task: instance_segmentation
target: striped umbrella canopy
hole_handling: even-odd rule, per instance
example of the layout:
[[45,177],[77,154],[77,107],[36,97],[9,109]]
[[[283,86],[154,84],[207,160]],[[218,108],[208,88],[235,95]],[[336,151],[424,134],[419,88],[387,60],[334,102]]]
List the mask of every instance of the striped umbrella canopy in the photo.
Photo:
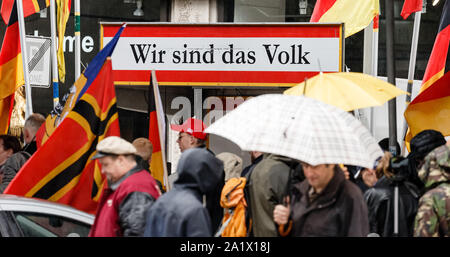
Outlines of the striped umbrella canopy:
[[230,140],[235,143],[244,151],[258,151],[286,156],[314,165],[325,164],[345,164],[371,168],[375,160],[383,154],[381,149],[371,134],[358,120],[348,113],[338,108],[307,97],[276,94],[267,94],[252,98],[246,101],[207,128],[205,132],[214,134]]

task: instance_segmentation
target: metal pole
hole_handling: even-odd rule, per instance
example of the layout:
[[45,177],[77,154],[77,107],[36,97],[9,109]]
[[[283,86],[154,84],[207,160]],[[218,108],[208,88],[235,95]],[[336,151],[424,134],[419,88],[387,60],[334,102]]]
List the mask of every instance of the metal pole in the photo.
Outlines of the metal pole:
[[81,73],[81,45],[80,24],[80,0],[75,0],[74,3],[74,17],[75,45],[75,81],[80,77]]
[[[374,18],[373,23],[373,34],[372,55],[372,76],[377,77],[378,67],[378,49],[379,29],[379,17],[378,15]],[[374,135],[374,107],[370,107],[370,130],[372,135]]]
[[392,235],[397,236],[398,236],[399,230],[398,220],[399,218],[399,189],[397,184],[394,189],[394,234]]
[[57,56],[56,35],[56,21],[55,0],[50,0],[50,13],[51,35],[51,47],[52,75],[53,97],[53,103],[54,107],[56,107],[59,101],[59,89],[58,68]]
[[[387,72],[388,82],[395,85],[395,75],[396,71],[395,66],[395,52],[394,48],[395,44],[394,37],[395,26],[394,22],[394,5],[392,0],[385,0],[386,16],[386,52]],[[393,99],[388,102],[389,112],[389,150],[395,157],[396,153],[396,147],[397,137],[396,132],[397,128],[396,123],[396,98]],[[398,186],[396,185],[394,192],[394,236],[398,235]]]
[[20,41],[22,56],[23,65],[24,73],[25,91],[26,97],[26,103],[25,116],[26,120],[33,112],[32,103],[32,96],[30,82],[29,78],[28,57],[26,46],[26,39],[25,26],[23,10],[23,5],[21,0],[16,0],[18,16],[19,29],[20,37]]
[[[386,52],[387,72],[388,82],[395,85],[395,76],[396,72],[395,65],[395,42],[394,33],[395,29],[394,18],[394,5],[392,0],[385,0],[386,16]],[[389,116],[389,150],[394,156],[397,155],[396,147],[397,139],[396,109],[396,97],[388,102]]]
[[[407,92],[409,93],[406,97],[406,107],[408,106],[411,101],[412,85],[413,85],[415,69],[417,52],[417,48],[419,35],[421,15],[421,11],[415,13],[414,26],[413,32],[411,49],[409,65],[408,78]],[[403,131],[402,136],[403,134],[402,147],[402,151],[404,151],[405,147],[405,140],[404,140],[407,132],[408,126],[408,125],[405,118],[403,124]]]

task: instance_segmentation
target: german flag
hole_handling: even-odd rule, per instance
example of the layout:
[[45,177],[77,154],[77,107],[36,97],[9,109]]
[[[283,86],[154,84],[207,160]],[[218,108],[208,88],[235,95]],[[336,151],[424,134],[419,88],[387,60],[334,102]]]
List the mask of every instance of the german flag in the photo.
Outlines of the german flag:
[[[434,86],[435,82],[443,76],[445,71],[445,66],[447,58],[450,39],[450,2],[446,1],[443,9],[438,32],[425,72],[419,94],[416,98],[419,98],[422,93],[426,92],[429,87]],[[418,133],[422,130],[417,129],[424,126],[433,127],[433,124],[418,124],[421,122],[432,122],[434,118],[430,116],[430,120],[416,120],[417,115],[411,115],[409,112],[414,109],[418,109],[418,106],[409,108],[409,105],[405,113],[405,117],[408,116],[408,122],[409,128],[405,138],[405,140],[408,150],[410,140]],[[445,90],[450,91],[448,85],[444,87],[442,92],[433,90],[434,100],[440,99],[438,98],[439,92],[441,92],[443,97],[440,101],[445,101]],[[431,109],[422,109],[422,111],[431,112]],[[414,98],[413,102],[418,103]],[[444,130],[440,132],[444,134]],[[425,106],[430,106],[429,103]],[[448,115],[445,119],[448,120]],[[439,111],[439,104],[437,107]]]
[[446,0],[443,10],[437,35],[433,47],[422,82],[422,86],[419,92],[422,92],[437,80],[444,75],[444,71],[448,52],[450,37],[450,2]]
[[357,0],[359,1],[351,0],[317,0],[310,22],[341,22],[345,23],[345,37],[355,34],[369,25],[376,15],[379,15],[379,0]]
[[[0,54],[0,133],[5,134],[7,133],[14,101],[14,93],[20,86],[24,84],[23,66],[20,42],[19,26],[17,16],[17,8],[15,3],[9,10],[8,21],[4,37]],[[2,6],[2,13],[4,10]]]
[[160,181],[162,185],[168,186],[167,170],[165,163],[165,154],[164,149],[160,146],[163,144],[165,136],[164,131],[165,124],[163,109],[157,81],[155,71],[152,71],[151,76],[149,91],[149,141],[153,144],[153,149],[151,161],[150,166],[151,173],[154,178]]
[[8,132],[9,127],[13,108],[14,100],[14,94],[4,99],[0,100],[0,134],[7,134]]
[[[43,9],[47,8],[49,5],[50,0],[23,0],[23,7],[24,17],[27,17],[35,13],[39,12]],[[9,20],[9,18],[11,11],[16,0],[3,0],[2,3],[1,11],[1,15],[5,23],[6,24]]]
[[415,135],[424,130],[429,129],[433,129],[441,132],[445,136],[450,135],[450,72],[447,72],[445,75],[417,96],[408,106],[404,114],[406,120],[410,128],[412,135]]
[[120,136],[116,99],[112,74],[111,55],[122,31],[122,27],[111,42],[95,57],[86,70],[81,76],[84,77],[85,84],[73,108],[53,133],[46,143],[42,145],[21,169],[5,191],[5,193],[45,199],[66,204],[83,211],[91,213],[95,213],[100,195],[105,184],[105,180],[100,171],[98,163],[90,158],[95,154],[96,144],[107,136]]

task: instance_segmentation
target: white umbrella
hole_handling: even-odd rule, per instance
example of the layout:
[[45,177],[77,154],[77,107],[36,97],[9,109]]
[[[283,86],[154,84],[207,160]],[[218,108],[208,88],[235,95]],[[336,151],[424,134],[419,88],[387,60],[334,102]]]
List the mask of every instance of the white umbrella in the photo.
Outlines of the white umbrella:
[[258,151],[282,155],[315,165],[322,164],[336,164],[340,163],[371,168],[375,160],[383,154],[381,149],[368,130],[356,119],[348,113],[333,106],[306,97],[275,94],[268,94],[252,98],[246,101],[207,128],[205,132],[218,135],[233,141],[244,151]]

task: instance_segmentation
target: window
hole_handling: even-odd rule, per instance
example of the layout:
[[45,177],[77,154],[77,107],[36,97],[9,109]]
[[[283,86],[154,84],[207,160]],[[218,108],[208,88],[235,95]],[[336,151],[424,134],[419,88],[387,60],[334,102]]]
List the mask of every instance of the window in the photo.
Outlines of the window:
[[26,213],[18,212],[13,213],[17,224],[25,237],[87,237],[90,230],[90,225],[77,221],[67,218],[49,214]]

